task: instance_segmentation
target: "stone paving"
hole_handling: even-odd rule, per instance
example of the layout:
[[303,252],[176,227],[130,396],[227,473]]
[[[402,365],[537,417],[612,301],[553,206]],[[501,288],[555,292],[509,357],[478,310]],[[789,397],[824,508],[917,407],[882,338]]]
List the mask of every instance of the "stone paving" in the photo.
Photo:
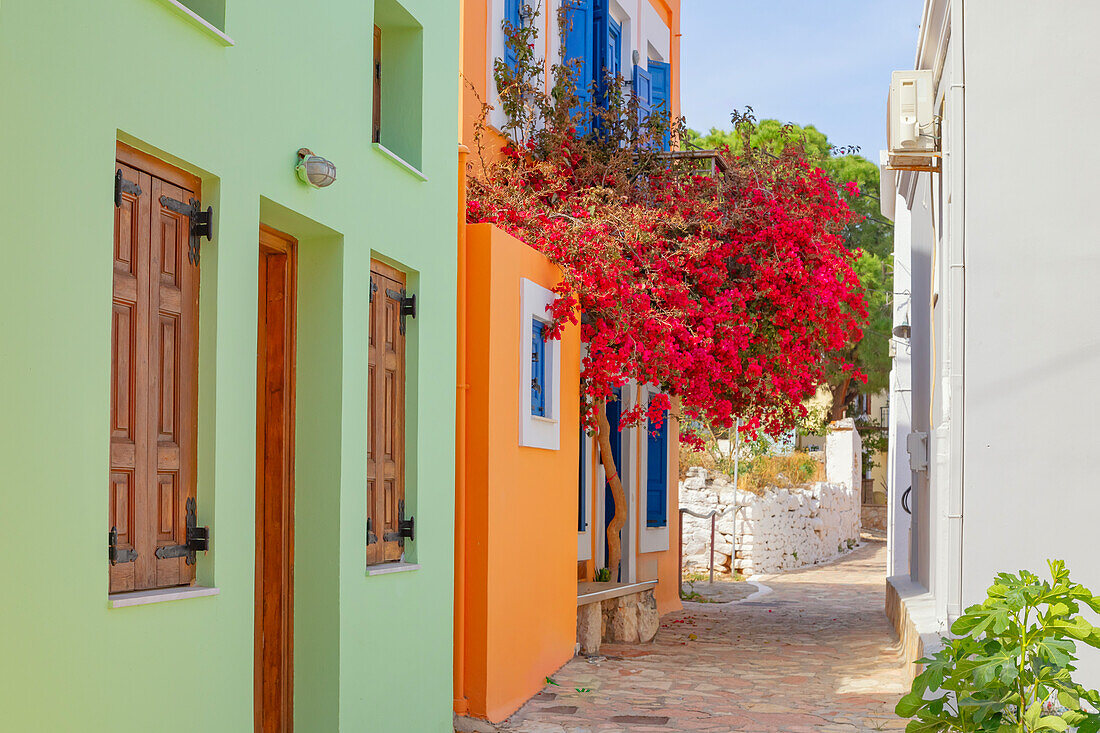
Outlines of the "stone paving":
[[897,640],[883,612],[885,543],[865,537],[865,544],[835,563],[759,579],[773,591],[728,604],[685,604],[685,610],[664,617],[655,643],[644,645],[604,644],[602,658],[575,658],[554,675],[554,682],[499,729],[524,733],[590,733],[609,731],[781,731],[788,732],[901,730],[906,722],[895,718],[891,709],[907,687]]

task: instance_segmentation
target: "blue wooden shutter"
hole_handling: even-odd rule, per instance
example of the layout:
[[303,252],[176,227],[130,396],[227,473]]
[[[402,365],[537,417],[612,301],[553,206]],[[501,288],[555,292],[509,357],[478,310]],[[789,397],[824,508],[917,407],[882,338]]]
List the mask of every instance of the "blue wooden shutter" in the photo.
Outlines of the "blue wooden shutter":
[[586,456],[586,445],[587,433],[583,426],[579,430],[580,438],[578,485],[579,493],[578,518],[578,532],[584,532],[588,525],[586,515],[586,484],[585,480]]
[[639,65],[635,64],[633,68],[632,88],[634,94],[638,101],[638,125],[644,124],[648,118],[653,107],[652,99],[653,86],[650,73]]
[[544,324],[536,319],[532,319],[531,406],[531,415],[545,416],[547,392],[546,383],[546,344],[544,338]]
[[668,416],[665,410],[660,427],[655,431],[651,429],[648,434],[647,447],[647,506],[646,517],[647,527],[663,527],[667,525],[668,481]]
[[[504,11],[504,20],[506,23],[502,24],[502,28],[507,28],[509,23],[513,30],[518,29],[522,27],[521,9],[522,0],[505,0]],[[510,68],[515,69],[517,62],[517,58],[509,40],[509,33],[505,30],[505,42],[504,59],[506,63]]]
[[610,92],[607,88],[607,76],[615,79],[621,76],[622,27],[610,16],[609,0],[595,0],[595,49],[596,67],[595,71],[598,93],[598,104],[607,108]]
[[[652,60],[648,61],[648,70],[651,78],[652,90],[652,108],[653,112],[661,115],[666,124],[670,124],[671,118],[671,69],[668,63]],[[670,146],[670,134],[666,131],[664,140],[663,149],[668,150]]]
[[573,115],[579,118],[579,135],[585,135],[591,131],[590,107],[595,65],[594,60],[595,51],[593,38],[594,28],[592,0],[567,0],[566,13],[568,26],[565,36],[565,49],[564,58],[566,62],[577,61],[574,79],[577,86],[576,92],[580,102],[577,109],[571,111]]

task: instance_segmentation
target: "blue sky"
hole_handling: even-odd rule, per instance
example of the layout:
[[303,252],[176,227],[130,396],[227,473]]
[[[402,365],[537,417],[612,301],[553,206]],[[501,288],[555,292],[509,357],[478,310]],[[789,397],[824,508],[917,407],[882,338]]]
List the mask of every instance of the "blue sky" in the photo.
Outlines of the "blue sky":
[[681,91],[682,111],[690,127],[705,131],[712,127],[729,128],[729,111],[751,105],[757,118],[816,125],[834,145],[859,145],[863,155],[876,162],[885,140],[885,108],[891,70],[912,68],[923,0],[682,0]]

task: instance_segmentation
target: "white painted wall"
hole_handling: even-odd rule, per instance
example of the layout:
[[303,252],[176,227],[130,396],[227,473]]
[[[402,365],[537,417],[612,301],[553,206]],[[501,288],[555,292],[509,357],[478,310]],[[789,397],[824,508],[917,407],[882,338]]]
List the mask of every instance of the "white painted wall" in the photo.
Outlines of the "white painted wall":
[[[1100,394],[1094,386],[1100,371],[1100,327],[1098,321],[1100,262],[1095,211],[1100,150],[1093,142],[1100,101],[1089,91],[1100,83],[1094,34],[1100,23],[1100,5],[1092,3],[1036,3],[1026,0],[927,0],[916,64],[940,74],[936,100],[942,104],[944,172],[900,177],[898,253],[908,250],[912,277],[912,429],[932,425],[930,476],[913,475],[915,507],[911,575],[932,591],[939,621],[947,621],[981,598],[996,572],[1028,568],[1043,574],[1047,557],[1066,559],[1074,578],[1100,592],[1100,570],[1094,540],[1100,507],[1094,456],[1100,455]],[[1088,686],[1100,680],[1100,655],[1086,653],[1082,673]],[[898,484],[904,472],[900,423],[892,460]],[[904,208],[911,218],[908,242],[900,213]]]

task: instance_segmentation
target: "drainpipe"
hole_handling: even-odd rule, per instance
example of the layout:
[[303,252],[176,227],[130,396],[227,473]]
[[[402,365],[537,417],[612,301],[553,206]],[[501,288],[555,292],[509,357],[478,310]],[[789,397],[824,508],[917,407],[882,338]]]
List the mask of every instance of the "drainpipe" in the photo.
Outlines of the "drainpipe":
[[947,610],[949,619],[957,618],[962,612],[964,455],[965,287],[965,63],[965,0],[951,0],[951,35],[956,46],[951,55],[950,86],[946,93],[950,112],[950,194],[951,198],[947,285],[949,289],[948,307],[952,310],[948,336],[949,346],[945,368],[948,384],[950,418],[948,499],[947,504],[947,550],[949,566],[947,582]]
[[454,647],[453,668],[453,709],[459,716],[468,713],[468,701],[465,695],[465,614],[466,568],[465,553],[466,505],[466,401],[468,390],[466,363],[466,304],[467,282],[466,201],[466,171],[469,149],[461,143],[458,148],[457,285],[456,329],[457,341],[456,355],[457,363],[455,467],[456,472],[455,537]]

